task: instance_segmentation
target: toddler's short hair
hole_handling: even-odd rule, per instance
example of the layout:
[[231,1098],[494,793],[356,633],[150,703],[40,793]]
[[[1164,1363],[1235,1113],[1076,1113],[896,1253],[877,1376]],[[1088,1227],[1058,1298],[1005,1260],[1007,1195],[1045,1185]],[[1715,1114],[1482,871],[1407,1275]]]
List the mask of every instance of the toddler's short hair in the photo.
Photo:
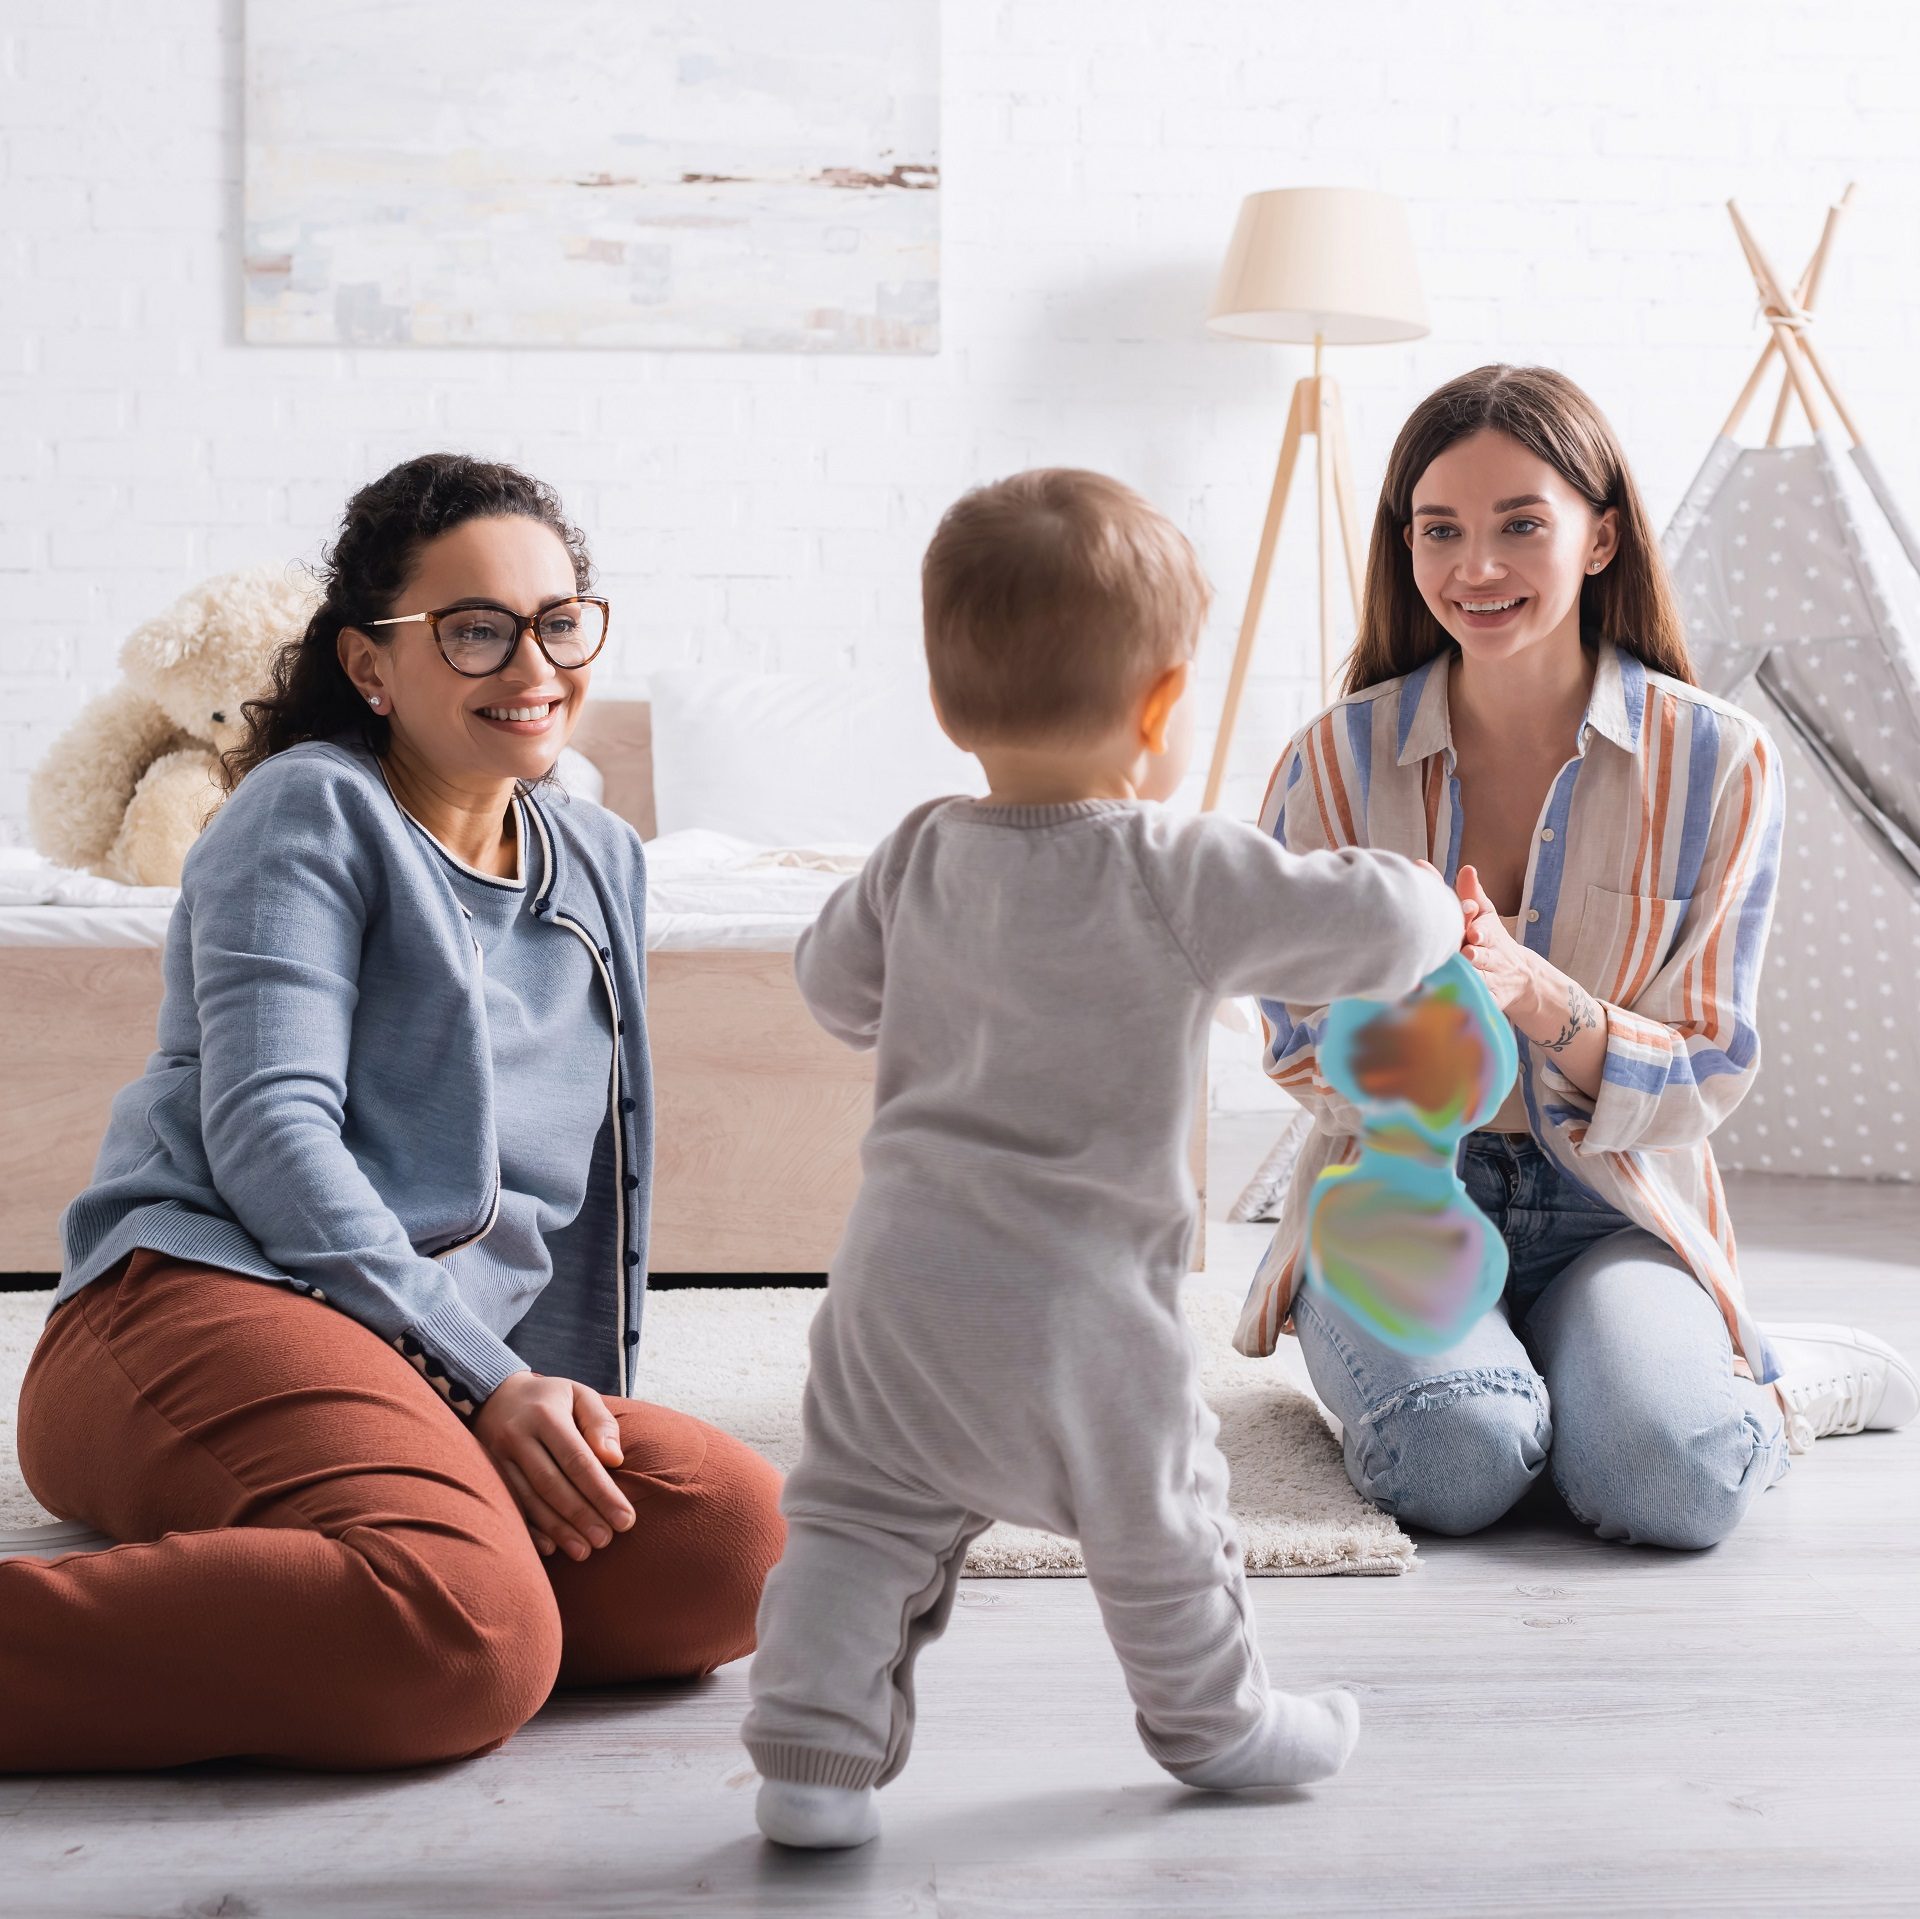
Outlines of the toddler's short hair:
[[948,726],[968,741],[1017,743],[1046,738],[1094,738],[1123,721],[1131,704],[1159,673],[1193,655],[1212,592],[1186,536],[1141,496],[1112,478],[1077,468],[1031,470],[968,492],[947,511],[933,536],[921,570],[925,645],[934,694]]

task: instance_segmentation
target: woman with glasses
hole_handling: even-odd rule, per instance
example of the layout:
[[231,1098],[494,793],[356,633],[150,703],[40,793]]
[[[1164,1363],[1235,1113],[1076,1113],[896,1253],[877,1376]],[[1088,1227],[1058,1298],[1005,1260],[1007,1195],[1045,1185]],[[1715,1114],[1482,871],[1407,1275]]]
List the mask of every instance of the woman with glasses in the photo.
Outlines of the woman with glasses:
[[229,797],[191,853],[169,932],[157,1052],[116,1102],[92,1183],[64,1216],[65,1272],[21,1397],[20,1453],[29,1485],[50,1509],[128,1542],[102,1554],[0,1563],[0,1770],[129,1769],[242,1755],[309,1767],[370,1768],[452,1759],[499,1745],[561,1685],[699,1675],[750,1650],[760,1583],[781,1548],[777,1473],[745,1446],[695,1419],[635,1400],[653,1140],[645,1013],[643,850],[630,826],[547,780],[577,721],[609,622],[582,541],[547,488],[511,468],[440,454],[406,462],[353,497],[324,572],[325,597],[228,763]]

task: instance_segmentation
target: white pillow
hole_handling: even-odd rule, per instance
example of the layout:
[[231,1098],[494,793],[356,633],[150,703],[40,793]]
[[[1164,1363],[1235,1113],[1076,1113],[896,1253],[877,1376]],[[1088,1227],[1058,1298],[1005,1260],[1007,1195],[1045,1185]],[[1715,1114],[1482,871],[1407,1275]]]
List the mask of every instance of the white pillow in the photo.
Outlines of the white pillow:
[[982,794],[986,786],[977,762],[947,741],[933,714],[924,675],[725,674],[701,669],[676,669],[650,674],[655,804],[659,834],[707,828],[767,847],[811,846],[842,841],[872,846],[920,801],[952,793]]

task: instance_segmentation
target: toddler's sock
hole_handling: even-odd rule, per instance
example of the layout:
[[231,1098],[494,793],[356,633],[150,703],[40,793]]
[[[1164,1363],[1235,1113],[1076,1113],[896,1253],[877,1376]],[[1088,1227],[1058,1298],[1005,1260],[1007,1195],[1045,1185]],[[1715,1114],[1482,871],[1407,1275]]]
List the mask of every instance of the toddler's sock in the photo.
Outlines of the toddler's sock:
[[1308,1783],[1339,1773],[1354,1749],[1359,1735],[1358,1699],[1346,1689],[1333,1689],[1305,1696],[1272,1690],[1262,1722],[1226,1752],[1192,1766],[1169,1768],[1182,1783],[1202,1790],[1227,1791]]
[[778,1780],[763,1780],[756,1800],[756,1817],[760,1830],[769,1839],[791,1848],[830,1849],[857,1847],[877,1837],[880,1828],[874,1789],[807,1784]]

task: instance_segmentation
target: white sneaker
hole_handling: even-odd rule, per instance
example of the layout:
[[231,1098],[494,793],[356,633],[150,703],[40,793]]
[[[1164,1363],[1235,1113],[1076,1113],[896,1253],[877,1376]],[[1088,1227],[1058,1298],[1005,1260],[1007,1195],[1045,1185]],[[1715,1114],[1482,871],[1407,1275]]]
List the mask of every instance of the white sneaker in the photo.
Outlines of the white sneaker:
[[1857,1328],[1842,1325],[1809,1323],[1772,1326],[1765,1329],[1782,1370],[1776,1384],[1790,1408],[1798,1445],[1820,1438],[1905,1427],[1920,1411],[1920,1380],[1906,1360],[1886,1342]]

